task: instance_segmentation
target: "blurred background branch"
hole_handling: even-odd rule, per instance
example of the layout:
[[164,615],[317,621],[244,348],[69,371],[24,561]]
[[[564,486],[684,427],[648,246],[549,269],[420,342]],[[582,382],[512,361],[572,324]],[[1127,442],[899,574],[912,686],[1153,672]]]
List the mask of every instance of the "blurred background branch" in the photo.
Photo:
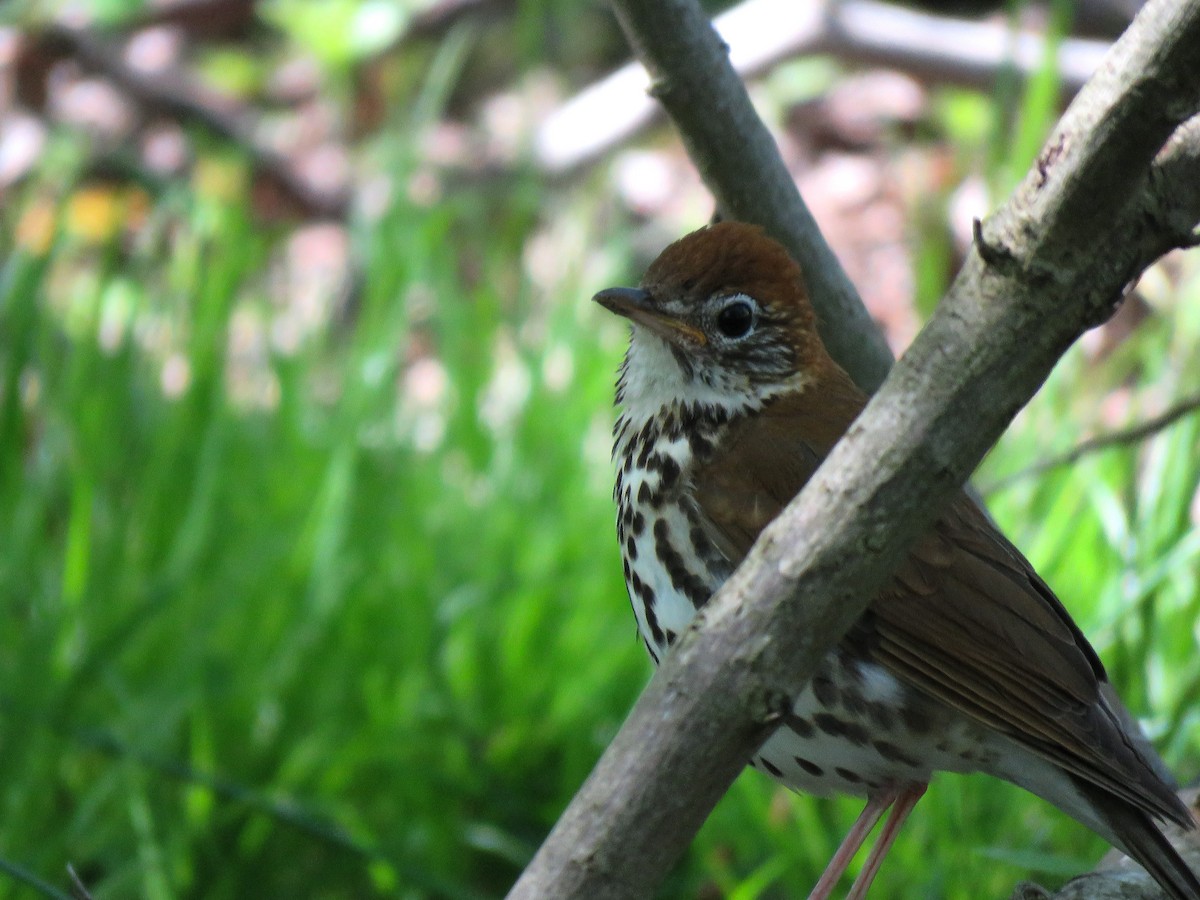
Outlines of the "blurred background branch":
[[77,61],[85,71],[107,80],[146,117],[163,116],[182,123],[196,123],[247,152],[258,179],[283,195],[305,215],[321,218],[343,218],[347,215],[348,186],[342,178],[331,183],[314,171],[301,172],[293,159],[264,141],[254,110],[229,95],[210,89],[185,69],[162,58],[139,69],[121,44],[106,41],[91,29],[51,23],[30,36],[22,51],[26,58],[40,58],[39,66],[54,65],[50,61],[67,57]]
[[[748,0],[713,20],[713,25],[731,49],[730,63],[742,78],[753,78],[777,63],[803,55],[831,55],[849,64],[892,68],[927,82],[987,89],[1004,70],[1027,78],[1043,64],[1048,50],[1046,35],[1033,32],[1014,33],[1002,22],[955,19],[868,0],[796,3],[785,0]],[[649,93],[650,79],[639,65],[633,62],[587,88],[549,116],[536,133],[536,158],[551,172],[567,171],[594,160],[655,122],[660,108]],[[1078,90],[1095,69],[1109,44],[1104,41],[1068,37],[1054,47],[1062,89],[1069,96]]]
[[1083,441],[1067,452],[1042,461],[1024,470],[1014,473],[995,483],[981,487],[980,492],[986,495],[1009,488],[1020,480],[1036,477],[1054,469],[1073,464],[1086,456],[1109,448],[1133,445],[1143,441],[1200,408],[1200,396],[1192,396],[1177,403],[1163,413],[1135,426],[1108,433]]

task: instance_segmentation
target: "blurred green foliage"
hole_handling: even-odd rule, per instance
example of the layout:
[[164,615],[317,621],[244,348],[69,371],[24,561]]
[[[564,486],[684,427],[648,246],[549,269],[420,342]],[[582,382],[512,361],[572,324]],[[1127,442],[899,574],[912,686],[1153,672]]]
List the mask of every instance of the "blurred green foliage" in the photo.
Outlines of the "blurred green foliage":
[[[621,216],[593,181],[562,191],[525,172],[420,205],[398,190],[380,218],[356,226],[353,251],[362,274],[344,317],[286,351],[272,343],[271,255],[280,236],[254,222],[235,191],[167,184],[140,210],[105,193],[70,209],[47,186],[68,182],[78,161],[68,142],[47,153],[40,176],[0,213],[0,670],[0,898],[65,892],[69,862],[97,897],[497,897],[504,893],[605,746],[650,673],[627,607],[612,528],[608,442],[612,380],[625,334],[585,302],[596,288],[637,279]],[[1097,642],[1121,691],[1181,773],[1200,771],[1197,555],[1198,424],[1192,417],[1140,446],[1114,449],[993,494],[990,507]],[[984,778],[938,779],[899,839],[879,884],[882,896],[999,897],[1030,873],[1054,879],[1088,868],[1102,843],[1038,801]],[[858,810],[858,801],[794,798],[748,771],[715,811],[663,896],[803,897]],[[1133,384],[1132,406],[1160,404],[1200,388],[1192,358],[1200,335],[1200,286],[1193,278],[1180,299],[1101,361],[1074,349],[984,467],[984,482],[1076,444],[1110,393]],[[1026,141],[996,150],[1004,106],[958,92],[942,105],[937,130],[961,136],[965,158],[1028,156]],[[368,15],[372,4],[278,2],[270,6],[297,33],[326,34],[320,16]],[[427,122],[446,102],[461,47],[433,58],[413,119]],[[917,218],[917,259],[947,260],[947,235],[932,215]],[[384,140],[375,151],[402,185],[414,161]],[[945,264],[922,268],[922,294],[944,287]],[[533,35],[547,10],[529,2],[516,22]],[[70,227],[71,216],[113,216],[115,228]],[[1046,123],[1045,91],[1030,89],[1029,118]],[[550,276],[530,277],[531,253],[553,258]],[[337,61],[361,51],[349,36],[324,58]],[[120,226],[138,215],[136,240]]]

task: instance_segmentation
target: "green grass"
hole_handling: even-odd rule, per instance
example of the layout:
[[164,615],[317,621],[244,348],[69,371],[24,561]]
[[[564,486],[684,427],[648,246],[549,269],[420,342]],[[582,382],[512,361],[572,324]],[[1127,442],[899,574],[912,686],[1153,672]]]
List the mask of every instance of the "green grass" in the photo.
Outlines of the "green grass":
[[[277,381],[277,401],[262,407],[236,402],[228,339],[235,311],[264,310],[263,266],[269,245],[237,208],[210,210],[170,237],[170,260],[61,243],[45,261],[16,251],[4,266],[0,599],[9,627],[3,631],[0,856],[60,887],[70,861],[99,896],[199,897],[272,896],[497,897],[511,881],[613,733],[649,671],[633,636],[612,536],[607,459],[610,386],[622,336],[584,302],[602,263],[578,266],[546,295],[514,267],[529,232],[486,233],[487,210],[449,206],[433,211],[399,207],[360,241],[366,271],[360,311],[347,332],[318,335],[293,356],[269,355],[262,371]],[[1126,694],[1185,773],[1200,767],[1195,725],[1196,532],[1186,510],[1197,489],[1196,420],[1185,420],[1140,450],[1115,450],[996,495],[992,507],[1098,641]],[[978,778],[936,781],[885,870],[894,895],[997,896],[1031,869],[1060,876],[1084,866],[1101,844],[1016,791]],[[665,894],[691,897],[706,884],[733,898],[797,896],[807,889],[857,810],[856,803],[790,799],[748,772],[715,813]],[[1005,472],[1072,444],[1089,399],[1134,367],[1167,393],[1197,386],[1168,361],[1192,346],[1196,328],[1179,315],[1171,328],[1153,324],[1123,358],[1100,370],[1073,353],[987,466]],[[157,318],[191,364],[188,390],[171,399],[160,388],[162,352],[139,347],[135,324]],[[444,396],[422,409],[403,390],[413,344],[435,347],[445,375]],[[117,346],[102,350],[98,334],[113,303],[126,310],[128,331]],[[23,896],[28,886],[0,879],[0,896]]]
[[[498,897],[505,892],[617,728],[650,673],[628,610],[612,528],[608,448],[612,378],[625,335],[586,301],[595,288],[636,278],[620,220],[587,189],[547,202],[544,185],[519,176],[488,192],[452,192],[435,208],[403,200],[354,236],[361,273],[352,313],[285,354],[268,340],[279,291],[269,280],[276,239],[235,202],[167,189],[137,240],[88,241],[65,230],[45,257],[17,247],[12,235],[18,212],[40,201],[32,188],[0,221],[0,725],[0,899],[66,889],[70,862],[97,897]],[[1198,421],[1194,416],[1138,447],[1110,450],[989,497],[993,511],[1094,638],[1121,690],[1183,777],[1200,772],[1197,555]],[[1096,859],[1103,844],[1035,799],[985,778],[939,778],[906,827],[882,875],[882,896],[1001,897],[1026,876],[1060,880]],[[795,799],[748,771],[716,810],[662,896],[803,897],[858,810],[857,802]],[[1105,395],[1125,383],[1160,403],[1200,388],[1192,361],[1200,329],[1200,285],[1194,277],[1165,312],[1103,363],[1073,351],[983,468],[984,483],[1074,444],[1093,423]],[[164,392],[167,361],[186,362],[186,388]]]
[[[262,896],[495,895],[512,878],[616,727],[647,672],[625,607],[605,482],[613,340],[600,347],[580,289],[548,307],[514,271],[523,235],[497,240],[453,207],[424,215],[399,207],[362,241],[367,270],[361,308],[349,334],[321,336],[295,356],[268,359],[279,402],[266,408],[238,407],[227,340],[234,311],[262,308],[265,242],[237,209],[171,237],[169,264],[129,257],[86,278],[69,270],[82,251],[62,244],[47,262],[16,253],[6,262],[2,301],[4,409],[0,601],[9,626],[3,631],[2,856],[60,884],[69,860],[100,896],[244,896],[247,882]],[[187,392],[168,400],[159,388],[161,362],[129,336],[106,352],[97,340],[107,296],[120,285],[132,309],[129,325],[162,317],[192,367]],[[431,409],[417,410],[398,392],[417,333],[436,346],[447,369],[446,396]],[[547,376],[543,348],[569,348],[572,377]],[[462,280],[456,248],[465,239],[480,252],[478,275]],[[534,305],[544,307],[536,341],[518,334]],[[49,296],[60,278],[73,297],[64,316]],[[435,447],[413,448],[419,427],[445,432]],[[0,897],[21,895],[14,883],[0,880]]]

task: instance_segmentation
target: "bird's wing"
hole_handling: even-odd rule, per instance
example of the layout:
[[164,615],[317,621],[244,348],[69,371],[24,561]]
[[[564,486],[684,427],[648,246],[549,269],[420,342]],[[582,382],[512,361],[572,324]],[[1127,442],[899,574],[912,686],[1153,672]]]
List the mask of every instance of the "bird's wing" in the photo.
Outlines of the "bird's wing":
[[[1019,552],[996,530],[967,496],[961,494],[929,533],[922,538],[852,632],[851,640],[897,677],[1086,780],[1159,817],[1180,820],[1180,804],[1155,773],[1155,764],[1142,754],[1124,724],[1127,714],[1112,697],[1102,665],[1055,595]],[[735,426],[712,458],[694,474],[695,496],[709,534],[735,564],[745,556],[758,533],[800,489],[859,410],[864,400],[854,387],[835,382],[829,391],[810,390],[775,401],[762,415],[747,418]]]
[[984,724],[1008,736],[1071,773],[1159,817],[1181,821],[1180,805],[1127,727],[1127,715],[1114,697],[1099,659],[1056,596],[1022,555],[997,531],[968,497],[960,494],[929,534],[922,538],[877,599],[864,623],[872,656],[899,677]]

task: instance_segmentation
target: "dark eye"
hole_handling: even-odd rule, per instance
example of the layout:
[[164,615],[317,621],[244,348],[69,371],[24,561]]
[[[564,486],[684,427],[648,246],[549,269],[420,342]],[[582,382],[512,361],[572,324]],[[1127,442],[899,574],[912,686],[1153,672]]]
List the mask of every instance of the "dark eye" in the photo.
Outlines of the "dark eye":
[[750,303],[744,300],[738,299],[726,305],[718,314],[716,323],[719,330],[726,338],[740,338],[748,334],[754,323],[754,311]]

